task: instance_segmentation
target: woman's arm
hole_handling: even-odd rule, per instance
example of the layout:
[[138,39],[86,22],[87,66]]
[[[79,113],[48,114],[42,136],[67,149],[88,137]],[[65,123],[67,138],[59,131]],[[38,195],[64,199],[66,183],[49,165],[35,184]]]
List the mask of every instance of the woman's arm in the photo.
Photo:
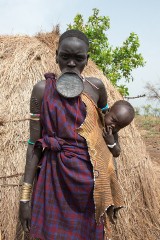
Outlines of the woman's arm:
[[105,86],[101,80],[99,80],[99,85],[98,83],[99,91],[99,97],[97,105],[100,109],[105,109],[103,110],[102,111],[104,114],[107,110],[108,103],[108,99],[107,92]]
[[[38,161],[40,160],[41,154],[41,149],[37,148],[36,147],[33,152],[33,149],[34,145],[29,143],[35,143],[40,137],[41,139],[41,132],[42,130],[40,120],[32,120],[31,118],[30,123],[30,137],[27,152],[26,158],[26,162],[24,178],[24,182],[28,183],[33,184],[33,179],[34,181],[35,174],[37,167]],[[41,106],[44,92],[45,85],[45,81],[40,81],[42,82],[38,82],[33,88],[30,101],[30,113],[35,114],[40,114],[41,110]]]
[[[41,157],[41,149],[39,148],[35,148],[33,152],[34,145],[30,143],[35,143],[41,136],[42,127],[41,126],[40,120],[30,120],[30,137],[27,150],[26,161],[24,177],[24,183],[30,184],[30,186],[32,185],[34,180],[37,168],[37,165]],[[42,81],[37,83],[34,87],[31,95],[30,104],[30,112],[34,114],[40,114],[41,110],[41,105],[43,97],[45,85],[45,81]],[[21,199],[20,204],[20,218],[24,231],[29,231],[30,227],[30,223],[31,215],[30,207],[28,199]],[[23,192],[23,186],[22,188],[22,194]]]

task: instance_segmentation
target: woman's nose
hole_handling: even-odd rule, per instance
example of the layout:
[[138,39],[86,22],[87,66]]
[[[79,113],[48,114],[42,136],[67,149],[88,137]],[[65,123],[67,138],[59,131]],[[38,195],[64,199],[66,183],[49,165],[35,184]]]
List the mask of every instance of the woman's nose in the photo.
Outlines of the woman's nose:
[[67,65],[70,67],[75,67],[76,65],[74,60],[70,60]]

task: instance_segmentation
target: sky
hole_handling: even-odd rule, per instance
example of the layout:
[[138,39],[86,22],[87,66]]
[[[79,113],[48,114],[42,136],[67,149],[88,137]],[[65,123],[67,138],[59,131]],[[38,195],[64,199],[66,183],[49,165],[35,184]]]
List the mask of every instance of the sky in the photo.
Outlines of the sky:
[[[133,73],[134,81],[126,85],[129,89],[130,96],[135,96],[143,94],[145,91],[144,86],[148,82],[156,86],[160,81],[160,4],[160,0],[80,0],[57,0],[59,1],[51,0],[0,0],[0,35],[7,34],[11,35],[16,34],[26,34],[33,35],[41,31],[51,31],[53,27],[58,24],[60,25],[61,32],[65,31],[68,23],[73,23],[73,19],[77,13],[81,13],[86,21],[92,13],[92,9],[97,7],[100,11],[100,15],[109,16],[110,20],[110,28],[107,32],[110,44],[113,46],[121,46],[132,31],[139,35],[140,44],[139,53],[141,52],[146,62],[145,67],[134,70]],[[155,107],[158,107],[155,102],[150,102],[145,98],[141,98],[129,101],[135,106],[140,107],[144,105],[151,104]]]

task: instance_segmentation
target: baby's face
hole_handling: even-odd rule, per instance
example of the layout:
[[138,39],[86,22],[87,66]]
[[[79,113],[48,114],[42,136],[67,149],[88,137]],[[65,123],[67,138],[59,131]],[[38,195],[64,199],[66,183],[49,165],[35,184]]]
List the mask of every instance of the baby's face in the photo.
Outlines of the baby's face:
[[121,129],[125,127],[130,124],[134,117],[133,113],[132,115],[131,115],[128,108],[124,105],[115,105],[117,104],[113,105],[108,113],[106,113],[105,118],[105,123],[106,127],[112,128],[112,133],[116,133],[117,132]]
[[117,132],[122,128],[120,123],[116,115],[116,114],[113,113],[115,112],[108,112],[110,113],[106,113],[105,118],[105,125],[107,128],[111,128],[112,129],[112,133],[116,133]]

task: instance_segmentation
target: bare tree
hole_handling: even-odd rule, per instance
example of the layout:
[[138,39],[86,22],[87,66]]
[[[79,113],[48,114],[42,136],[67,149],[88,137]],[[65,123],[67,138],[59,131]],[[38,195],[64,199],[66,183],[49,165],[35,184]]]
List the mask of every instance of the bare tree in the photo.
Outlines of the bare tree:
[[134,99],[139,98],[146,97],[146,94],[142,94],[144,95],[139,95],[131,97],[132,96],[124,96],[124,98],[129,100],[130,99]]
[[147,89],[146,95],[148,99],[153,100],[158,100],[159,103],[160,101],[160,85],[156,84],[158,85],[152,85],[154,84],[147,83],[145,87],[146,91]]

